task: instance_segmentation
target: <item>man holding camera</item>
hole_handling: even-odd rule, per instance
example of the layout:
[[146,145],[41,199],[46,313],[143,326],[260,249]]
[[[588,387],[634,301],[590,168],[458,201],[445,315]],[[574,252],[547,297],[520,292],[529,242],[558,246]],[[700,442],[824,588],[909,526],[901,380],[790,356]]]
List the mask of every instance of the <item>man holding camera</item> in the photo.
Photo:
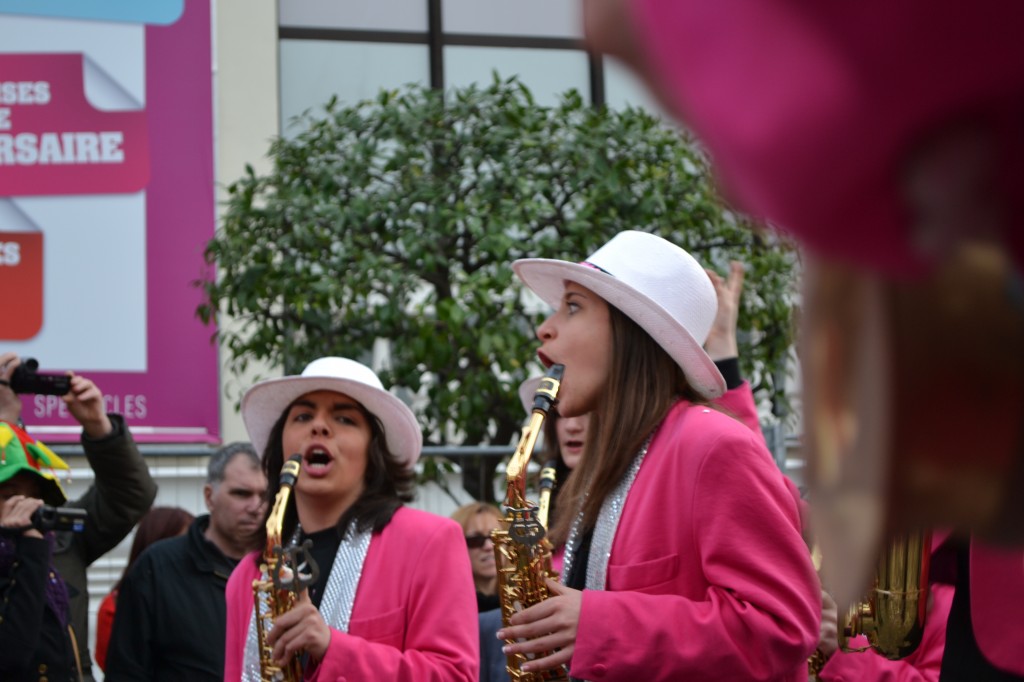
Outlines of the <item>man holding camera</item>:
[[[81,532],[57,532],[54,553],[54,564],[66,584],[70,605],[70,624],[73,628],[84,680],[91,680],[91,661],[88,648],[88,593],[86,572],[89,565],[116,546],[132,529],[150,507],[156,495],[157,487],[121,416],[105,412],[102,393],[90,379],[69,373],[69,391],[62,397],[69,411],[82,426],[81,444],[94,474],[94,482],[80,499],[71,502],[69,506],[86,509],[88,517]],[[1,353],[0,358],[0,420],[15,424],[20,423],[22,402],[10,387],[11,379],[21,362],[15,353]]]

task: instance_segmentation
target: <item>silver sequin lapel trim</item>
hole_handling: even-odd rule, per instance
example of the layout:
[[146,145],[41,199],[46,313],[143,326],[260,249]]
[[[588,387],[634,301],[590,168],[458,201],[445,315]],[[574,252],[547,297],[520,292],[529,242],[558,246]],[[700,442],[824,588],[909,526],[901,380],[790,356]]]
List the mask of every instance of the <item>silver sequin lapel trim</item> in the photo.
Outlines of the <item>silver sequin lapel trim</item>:
[[[344,632],[348,631],[355,597],[372,535],[371,531],[357,532],[353,523],[349,528],[337,551],[319,609],[325,621],[331,628]],[[250,620],[246,641],[242,677],[243,682],[260,682],[261,678],[259,666],[258,643],[255,609],[254,604],[254,616]]]
[[[606,589],[607,567],[616,532],[626,500],[653,438],[653,432],[645,441],[618,485],[603,503],[593,533],[585,583],[587,589],[602,590]],[[574,557],[578,547],[580,526],[582,522],[582,513],[578,513],[570,531],[563,562],[562,581],[569,575]]]

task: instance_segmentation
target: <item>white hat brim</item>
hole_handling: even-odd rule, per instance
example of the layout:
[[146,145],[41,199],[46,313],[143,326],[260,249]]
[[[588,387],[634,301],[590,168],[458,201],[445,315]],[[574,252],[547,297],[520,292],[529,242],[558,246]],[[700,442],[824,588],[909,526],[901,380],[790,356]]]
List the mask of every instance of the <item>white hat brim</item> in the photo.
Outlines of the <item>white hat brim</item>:
[[705,399],[713,399],[721,396],[726,390],[725,380],[709,356],[688,330],[660,305],[628,284],[595,267],[553,259],[532,258],[516,260],[512,265],[518,277],[547,304],[557,310],[561,304],[566,281],[572,281],[592,291],[629,317],[650,335],[680,366],[692,388]]
[[321,376],[290,376],[263,381],[250,388],[243,398],[241,406],[242,416],[252,443],[259,453],[263,453],[274,425],[284,412],[295,400],[308,393],[324,390],[346,395],[359,403],[369,412],[379,419],[384,428],[386,443],[393,456],[407,468],[412,468],[419,457],[422,449],[422,434],[414,414],[400,399],[385,391],[354,380]]
[[534,399],[536,392],[539,387],[543,377],[538,376],[526,379],[520,385],[518,389],[518,394],[524,410],[524,412],[528,413],[532,412]]

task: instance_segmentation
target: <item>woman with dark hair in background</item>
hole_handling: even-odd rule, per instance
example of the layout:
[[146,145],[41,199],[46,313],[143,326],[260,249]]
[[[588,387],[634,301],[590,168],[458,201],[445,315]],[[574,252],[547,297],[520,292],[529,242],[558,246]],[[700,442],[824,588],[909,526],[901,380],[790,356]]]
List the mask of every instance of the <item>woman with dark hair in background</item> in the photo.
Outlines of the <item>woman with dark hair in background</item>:
[[118,590],[125,576],[143,551],[156,541],[184,534],[194,519],[193,515],[180,507],[152,507],[138,524],[130,550],[128,561],[121,576],[110,592],[103,598],[97,615],[95,658],[100,670],[105,670],[106,654],[116,609],[116,602]]

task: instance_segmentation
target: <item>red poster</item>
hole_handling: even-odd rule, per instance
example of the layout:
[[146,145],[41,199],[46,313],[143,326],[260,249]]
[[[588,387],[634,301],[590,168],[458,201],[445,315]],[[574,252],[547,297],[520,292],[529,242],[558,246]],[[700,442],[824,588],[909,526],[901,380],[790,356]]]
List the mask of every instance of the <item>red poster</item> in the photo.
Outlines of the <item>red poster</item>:
[[4,292],[4,337],[15,340],[23,340],[35,336],[42,326],[43,314],[43,235],[39,232],[5,232],[0,225],[0,292]]

